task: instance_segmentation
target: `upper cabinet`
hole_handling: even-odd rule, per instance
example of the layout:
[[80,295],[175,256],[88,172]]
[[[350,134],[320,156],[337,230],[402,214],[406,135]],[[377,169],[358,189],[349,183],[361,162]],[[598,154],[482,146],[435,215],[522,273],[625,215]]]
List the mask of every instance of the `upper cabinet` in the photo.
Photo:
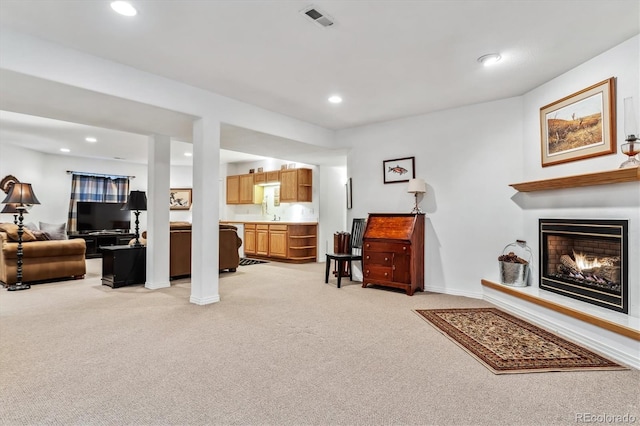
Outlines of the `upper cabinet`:
[[226,204],[259,204],[263,202],[264,189],[262,184],[276,183],[280,183],[280,202],[312,202],[312,169],[302,168],[253,173],[240,175],[227,176],[226,185]]
[[260,184],[279,183],[280,179],[280,170],[275,171],[259,172],[254,174],[254,184]]
[[226,204],[260,204],[262,201],[262,188],[254,185],[254,174],[246,174],[242,175],[227,176],[226,185]]
[[227,176],[226,183],[226,204],[240,204],[239,199],[240,201],[240,178],[239,174],[234,176]]
[[281,184],[280,193],[280,202],[312,202],[312,169],[300,168],[298,169],[289,169],[280,171],[280,180]]

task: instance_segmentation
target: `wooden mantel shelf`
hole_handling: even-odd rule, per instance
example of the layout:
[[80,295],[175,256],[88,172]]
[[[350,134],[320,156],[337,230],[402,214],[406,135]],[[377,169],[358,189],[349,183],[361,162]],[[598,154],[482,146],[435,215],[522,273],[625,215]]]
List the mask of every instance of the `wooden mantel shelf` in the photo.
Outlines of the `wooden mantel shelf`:
[[509,185],[520,192],[527,192],[589,186],[629,182],[640,181],[640,167],[626,168],[594,173],[571,176],[519,183]]

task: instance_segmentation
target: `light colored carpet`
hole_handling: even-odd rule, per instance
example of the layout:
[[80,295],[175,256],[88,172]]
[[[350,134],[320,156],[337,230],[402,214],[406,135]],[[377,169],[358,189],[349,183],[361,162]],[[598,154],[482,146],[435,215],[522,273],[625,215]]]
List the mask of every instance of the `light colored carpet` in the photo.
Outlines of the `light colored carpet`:
[[335,279],[324,285],[324,264],[290,265],[272,262],[220,274],[220,303],[200,307],[189,303],[189,279],[174,281],[169,289],[150,291],[139,285],[114,289],[100,285],[100,259],[88,260],[89,274],[85,280],[35,285],[30,290],[15,292],[0,291],[0,422],[4,425],[168,425],[530,425],[575,424],[579,415],[632,415],[639,421],[639,370],[549,373],[533,375],[495,375],[415,314],[414,309],[484,307],[489,303],[468,298],[420,292],[411,297],[397,291],[362,287],[345,279],[342,289],[335,288]]

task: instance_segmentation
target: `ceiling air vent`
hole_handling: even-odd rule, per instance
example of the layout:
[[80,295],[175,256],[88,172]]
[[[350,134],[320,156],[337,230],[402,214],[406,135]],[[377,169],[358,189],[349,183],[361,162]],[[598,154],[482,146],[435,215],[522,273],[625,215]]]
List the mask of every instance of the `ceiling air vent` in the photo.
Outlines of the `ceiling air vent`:
[[312,6],[307,7],[300,12],[307,17],[311,21],[323,27],[328,27],[334,24],[333,20],[327,15],[324,13],[319,11],[316,7]]

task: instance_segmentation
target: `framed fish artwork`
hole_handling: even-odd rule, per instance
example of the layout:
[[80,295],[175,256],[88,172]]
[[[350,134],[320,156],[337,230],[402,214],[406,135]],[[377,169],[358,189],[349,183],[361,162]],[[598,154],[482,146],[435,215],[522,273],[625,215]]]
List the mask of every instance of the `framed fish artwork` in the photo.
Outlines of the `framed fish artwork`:
[[407,182],[411,179],[415,179],[415,157],[409,157],[397,159],[387,160],[383,161],[383,170],[384,184],[393,183]]

